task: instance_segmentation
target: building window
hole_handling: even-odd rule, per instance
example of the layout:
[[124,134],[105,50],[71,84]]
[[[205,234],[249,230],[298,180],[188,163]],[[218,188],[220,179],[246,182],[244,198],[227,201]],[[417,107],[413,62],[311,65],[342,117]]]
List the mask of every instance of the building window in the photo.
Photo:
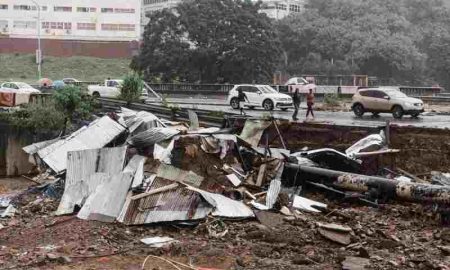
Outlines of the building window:
[[77,29],[80,30],[96,30],[96,24],[94,23],[77,23]]
[[157,4],[161,3],[168,2],[168,0],[144,0],[144,5],[148,5]]
[[105,31],[135,31],[135,25],[133,24],[102,24],[101,27],[102,30]]
[[8,28],[8,21],[6,20],[0,20],[0,32],[7,32]]
[[68,22],[42,22],[42,28],[45,29],[64,29],[68,30],[72,29],[72,23]]
[[14,21],[13,23],[13,27],[15,28],[24,29],[36,29],[36,22],[34,21]]
[[54,6],[54,11],[57,12],[72,12],[72,7],[62,6]]
[[0,6],[0,10],[7,10],[8,9],[8,5],[1,4]]
[[290,11],[293,12],[301,12],[301,7],[298,5],[290,5],[289,8]]
[[115,8],[114,11],[116,13],[135,13],[135,9],[129,9]]
[[104,13],[113,13],[114,11],[114,9],[112,8],[101,8],[101,12]]
[[14,10],[23,10],[28,11],[33,10],[37,10],[37,7],[36,6],[24,5],[14,5]]
[[287,10],[287,8],[286,4],[280,4],[276,3],[276,9],[281,10]]
[[77,12],[96,12],[97,9],[94,7],[77,7]]

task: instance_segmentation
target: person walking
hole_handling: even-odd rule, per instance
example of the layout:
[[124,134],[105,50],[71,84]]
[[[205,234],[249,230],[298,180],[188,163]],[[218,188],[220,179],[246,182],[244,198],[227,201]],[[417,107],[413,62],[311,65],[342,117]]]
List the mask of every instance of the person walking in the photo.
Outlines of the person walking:
[[311,89],[309,89],[309,94],[307,94],[307,111],[306,118],[308,119],[309,114],[311,113],[313,119],[314,119],[314,115],[313,108],[314,102],[315,96],[314,98],[313,90]]
[[238,91],[238,96],[240,111],[241,115],[246,115],[244,111],[244,106],[246,100],[248,103],[248,99],[244,92],[243,92],[241,88],[239,88]]
[[296,89],[293,95],[293,98],[294,112],[292,116],[292,118],[294,121],[298,120],[297,116],[301,101],[301,97],[300,96],[299,91],[300,90]]

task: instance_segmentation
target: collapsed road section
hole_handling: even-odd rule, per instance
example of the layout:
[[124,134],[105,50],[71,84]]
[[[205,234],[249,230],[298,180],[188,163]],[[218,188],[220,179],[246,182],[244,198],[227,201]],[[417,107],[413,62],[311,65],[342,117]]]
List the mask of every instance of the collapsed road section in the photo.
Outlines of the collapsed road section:
[[[395,269],[399,268],[448,269],[450,261],[450,231],[446,228],[450,198],[450,176],[446,171],[436,172],[430,156],[424,155],[420,166],[408,163],[419,158],[408,154],[415,149],[405,148],[397,140],[402,132],[392,127],[383,127],[366,130],[350,130],[346,127],[326,127],[309,124],[293,125],[286,121],[237,117],[224,122],[222,127],[202,127],[195,113],[189,112],[190,123],[167,121],[148,112],[122,108],[119,112],[105,115],[67,136],[33,144],[23,148],[39,174],[26,176],[34,184],[25,190],[10,190],[0,193],[0,261],[5,268],[37,268],[57,269],[62,263],[82,268],[102,265],[109,269],[296,269],[303,267],[307,269]],[[430,170],[425,174],[416,174],[420,170]],[[440,168],[448,168],[444,159]],[[315,137],[309,131],[316,130]]]

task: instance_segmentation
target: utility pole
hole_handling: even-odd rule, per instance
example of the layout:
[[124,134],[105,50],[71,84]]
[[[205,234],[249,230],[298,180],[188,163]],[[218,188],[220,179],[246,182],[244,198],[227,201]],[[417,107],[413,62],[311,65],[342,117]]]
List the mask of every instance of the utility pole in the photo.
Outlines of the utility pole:
[[42,73],[41,68],[42,60],[41,41],[41,20],[40,16],[41,8],[39,4],[34,0],[31,0],[35,5],[37,8],[38,13],[37,22],[37,28],[38,34],[37,32],[38,38],[38,51],[37,55],[38,67],[38,79],[40,80],[42,77]]

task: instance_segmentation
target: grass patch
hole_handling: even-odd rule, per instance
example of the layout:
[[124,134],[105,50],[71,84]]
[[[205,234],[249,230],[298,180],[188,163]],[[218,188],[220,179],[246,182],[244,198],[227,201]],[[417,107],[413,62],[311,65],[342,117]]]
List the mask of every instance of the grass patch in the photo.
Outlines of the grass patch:
[[[107,59],[81,56],[67,57],[60,57],[44,56],[44,61],[42,65],[42,76],[54,80],[58,80],[65,78],[72,77],[82,81],[102,81],[107,78],[121,78],[130,72],[129,66],[131,59]],[[21,81],[34,84],[37,82],[37,66],[35,63],[35,56],[31,54],[0,54],[0,82],[7,81]]]

